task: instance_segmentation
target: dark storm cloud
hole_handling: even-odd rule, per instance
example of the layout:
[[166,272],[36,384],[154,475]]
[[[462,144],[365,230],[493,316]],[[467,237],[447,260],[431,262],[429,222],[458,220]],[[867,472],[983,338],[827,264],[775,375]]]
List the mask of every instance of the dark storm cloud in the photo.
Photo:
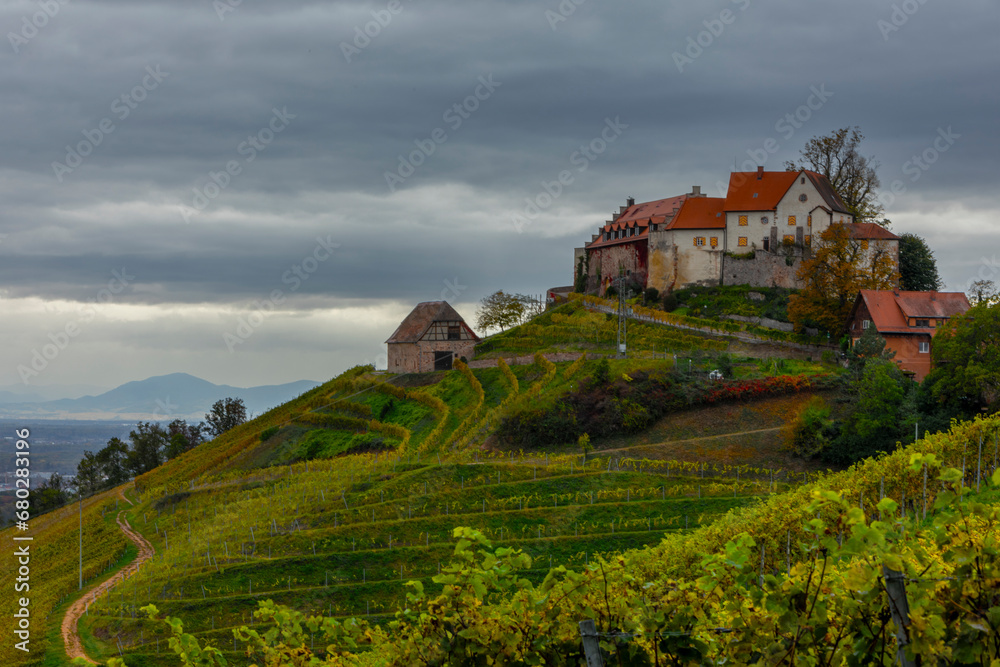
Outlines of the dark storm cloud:
[[[981,260],[936,220],[972,212],[967,244],[1000,243],[995,220],[998,96],[997,7],[986,0],[787,2],[716,0],[707,3],[579,1],[458,3],[399,0],[398,11],[389,12],[389,2],[210,2],[75,2],[64,3],[29,40],[25,26],[41,10],[36,2],[7,2],[0,11],[0,198],[0,296],[91,301],[123,267],[136,278],[115,299],[120,304],[246,304],[281,289],[293,308],[336,308],[347,301],[394,301],[439,298],[447,281],[465,284],[461,299],[470,303],[499,286],[529,293],[571,281],[571,253],[629,194],[643,201],[683,193],[696,183],[715,195],[731,169],[759,156],[767,139],[779,147],[764,161],[768,169],[782,169],[810,137],[858,124],[868,136],[863,148],[880,161],[883,186],[904,181],[907,192],[886,207],[898,233],[912,230],[938,241],[938,260],[954,288]],[[539,218],[519,234],[511,219],[614,120],[626,127]],[[288,275],[327,237],[341,247],[293,290]],[[421,146],[437,132],[443,137],[402,182],[386,183]],[[943,131],[959,137],[925,169],[913,166]],[[816,90],[829,91],[818,108],[808,108]]]

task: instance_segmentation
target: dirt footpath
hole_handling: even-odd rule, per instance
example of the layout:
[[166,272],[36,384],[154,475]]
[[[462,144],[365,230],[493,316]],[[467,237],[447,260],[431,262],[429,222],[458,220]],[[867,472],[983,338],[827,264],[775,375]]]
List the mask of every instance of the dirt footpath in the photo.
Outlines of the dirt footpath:
[[[67,656],[71,660],[80,657],[93,664],[97,664],[84,651],[78,631],[78,621],[86,612],[88,605],[109,591],[116,585],[134,574],[143,563],[152,558],[154,550],[151,544],[131,528],[125,516],[125,509],[118,512],[117,523],[122,531],[137,547],[139,551],[138,557],[127,566],[108,579],[89,590],[68,609],[62,623],[61,631]],[[119,491],[120,497],[131,505],[131,501],[126,498],[123,492]]]

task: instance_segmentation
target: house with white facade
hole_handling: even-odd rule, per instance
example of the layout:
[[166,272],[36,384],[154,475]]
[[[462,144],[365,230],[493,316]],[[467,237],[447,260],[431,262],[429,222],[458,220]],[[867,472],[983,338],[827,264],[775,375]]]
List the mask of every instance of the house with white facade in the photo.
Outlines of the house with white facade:
[[[697,186],[686,195],[637,204],[632,198],[598,230],[589,243],[575,251],[576,284],[589,292],[603,294],[620,272],[639,287],[667,291],[697,285],[724,285],[747,284],[754,286],[800,288],[796,273],[802,260],[811,256],[812,243],[834,222],[853,226],[854,218],[825,176],[811,171],[766,172],[762,167],[755,172],[732,172],[726,198],[706,197]],[[898,238],[879,227],[881,234],[866,226],[855,231],[883,244],[896,243],[895,254],[898,264]]]

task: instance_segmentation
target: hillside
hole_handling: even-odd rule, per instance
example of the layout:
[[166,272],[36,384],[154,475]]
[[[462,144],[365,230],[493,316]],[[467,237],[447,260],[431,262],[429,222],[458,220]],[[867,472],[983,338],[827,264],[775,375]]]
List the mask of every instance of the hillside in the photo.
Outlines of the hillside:
[[[537,624],[545,629],[537,651],[570,651],[577,620],[596,617],[600,628],[638,628],[635,613],[598,608],[587,596],[605,575],[617,592],[613,604],[634,608],[633,581],[646,581],[660,592],[670,576],[694,581],[705,559],[747,530],[767,546],[762,558],[777,570],[783,543],[792,563],[792,539],[808,541],[802,530],[818,487],[860,494],[869,510],[880,473],[886,476],[885,494],[900,492],[906,452],[828,477],[781,452],[780,428],[832,370],[816,362],[719,358],[703,349],[724,345],[719,339],[646,324],[650,331],[631,338],[635,359],[602,361],[586,357],[554,363],[537,353],[531,362],[399,377],[358,367],[136,479],[124,492],[132,506],[113,490],[84,501],[84,577],[99,582],[136,555],[115,524],[123,518],[155,548],[155,557],[109,594],[90,602],[78,626],[84,650],[97,659],[123,654],[128,665],[177,665],[167,646],[170,628],[140,612],[150,602],[164,614],[182,619],[193,638],[218,647],[229,664],[246,664],[247,637],[234,640],[233,629],[261,623],[251,613],[265,600],[336,619],[361,617],[381,643],[391,643],[399,610],[427,603],[415,590],[430,596],[445,592],[460,528],[470,540],[520,550],[531,562],[498,549],[495,556],[519,572],[523,596],[578,580],[581,587]],[[33,519],[33,652],[27,656],[0,648],[5,664],[64,664],[58,622],[76,596],[76,506]],[[610,401],[621,408],[614,420],[590,424],[612,432],[592,437],[589,454],[569,439],[530,449],[506,446],[503,439],[531,427],[588,400]],[[549,351],[584,346],[576,319],[608,319],[574,305],[496,339],[486,357],[513,355],[527,338]],[[510,615],[510,581],[494,572],[487,605],[476,612],[453,599],[461,613]],[[916,447],[954,464],[957,442],[968,442],[967,431],[946,440],[922,440]],[[691,343],[687,370],[659,350],[669,335]],[[713,384],[706,374],[720,363],[732,363],[732,379]],[[467,567],[494,567],[470,553]],[[655,615],[639,624],[660,629],[664,621]],[[909,476],[904,487],[912,500],[916,479]],[[13,613],[10,600],[0,600],[0,613]],[[307,643],[322,648],[324,639],[310,635]],[[13,572],[13,561],[3,555],[4,572]]]

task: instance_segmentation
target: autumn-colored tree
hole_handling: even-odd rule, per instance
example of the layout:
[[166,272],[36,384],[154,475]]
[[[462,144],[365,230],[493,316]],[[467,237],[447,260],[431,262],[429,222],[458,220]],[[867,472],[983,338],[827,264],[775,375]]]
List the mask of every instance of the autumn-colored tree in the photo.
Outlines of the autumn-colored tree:
[[847,320],[856,297],[861,290],[884,290],[898,288],[899,275],[895,260],[887,245],[879,241],[867,241],[853,238],[850,225],[835,223],[822,233],[812,258],[802,262],[796,277],[805,285],[800,293],[791,297],[788,309],[789,317],[799,331],[810,323],[833,334],[840,334],[846,330]]
[[858,149],[864,137],[858,127],[837,129],[829,135],[811,138],[801,152],[802,159],[798,162],[786,162],[786,169],[790,171],[812,170],[826,176],[849,210],[855,217],[855,222],[872,222],[888,228],[891,222],[883,216],[884,211],[877,195],[880,182],[877,173],[879,163],[872,157],[863,156]]

